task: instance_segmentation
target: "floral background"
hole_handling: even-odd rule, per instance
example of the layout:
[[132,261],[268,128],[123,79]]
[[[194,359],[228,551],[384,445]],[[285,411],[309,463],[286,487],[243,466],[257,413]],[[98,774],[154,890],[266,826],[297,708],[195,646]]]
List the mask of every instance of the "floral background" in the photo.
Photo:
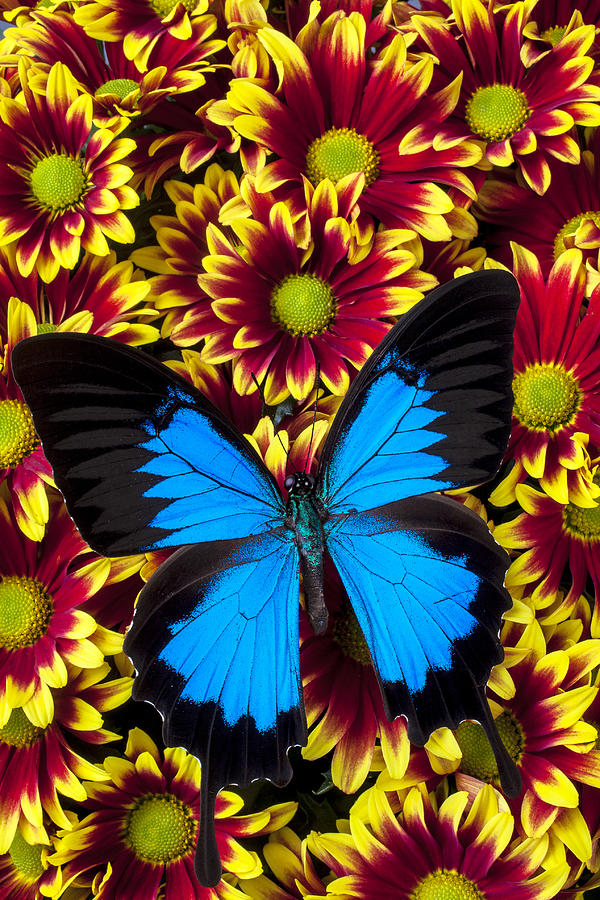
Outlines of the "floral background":
[[[375,0],[39,0],[0,0],[0,474],[0,897],[15,900],[64,897],[68,900],[290,900],[328,897],[409,900],[547,900],[600,896],[600,697],[600,505],[600,1],[422,0],[421,4]],[[512,559],[506,581],[514,602],[501,627],[504,660],[491,674],[487,696],[501,736],[522,773],[523,793],[514,800],[502,796],[494,757],[479,724],[435,731],[424,748],[410,746],[404,720],[387,721],[365,642],[335,572],[327,573],[328,631],[316,637],[300,608],[301,663],[310,740],[291,752],[295,778],[283,791],[265,782],[221,792],[214,823],[225,874],[215,889],[201,887],[193,876],[193,855],[199,808],[200,764],[181,749],[164,749],[154,708],[131,700],[133,669],[121,646],[140,588],[167,553],[104,560],[84,545],[66,512],[10,366],[11,349],[26,336],[56,331],[96,333],[144,349],[191,381],[246,434],[282,486],[288,468],[316,465],[327,428],[354,376],[393,323],[439,283],[484,268],[508,268],[518,279],[522,299],[515,332],[513,430],[502,469],[493,482],[454,496],[481,516]]]

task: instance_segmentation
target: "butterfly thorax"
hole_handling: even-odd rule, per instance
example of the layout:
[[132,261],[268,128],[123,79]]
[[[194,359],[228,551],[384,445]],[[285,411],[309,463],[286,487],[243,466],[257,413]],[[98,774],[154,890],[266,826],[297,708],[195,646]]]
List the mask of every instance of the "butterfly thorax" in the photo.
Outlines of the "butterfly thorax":
[[289,495],[286,510],[286,526],[293,531],[300,558],[300,567],[308,617],[315,634],[323,634],[327,627],[328,615],[323,592],[323,557],[325,545],[323,526],[325,515],[323,506],[316,494],[312,476],[302,473],[298,473],[285,480]]

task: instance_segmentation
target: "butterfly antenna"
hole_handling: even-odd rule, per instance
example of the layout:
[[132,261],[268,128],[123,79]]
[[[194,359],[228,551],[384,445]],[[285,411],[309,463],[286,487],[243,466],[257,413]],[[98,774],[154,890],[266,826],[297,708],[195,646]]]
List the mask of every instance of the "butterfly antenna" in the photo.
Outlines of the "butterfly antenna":
[[[256,386],[262,401],[261,417],[265,415],[265,411],[267,406],[265,399],[264,392],[255,375],[251,372],[251,376]],[[275,433],[281,445],[285,455],[287,465],[287,462],[291,463],[293,469],[297,472],[297,470],[293,462],[289,457],[289,446],[286,448],[281,438],[281,435],[277,429]]]
[[320,366],[319,362],[317,362],[316,377],[316,396],[314,405],[310,439],[307,454],[305,458],[304,472],[306,472],[309,462],[313,442],[319,396]]

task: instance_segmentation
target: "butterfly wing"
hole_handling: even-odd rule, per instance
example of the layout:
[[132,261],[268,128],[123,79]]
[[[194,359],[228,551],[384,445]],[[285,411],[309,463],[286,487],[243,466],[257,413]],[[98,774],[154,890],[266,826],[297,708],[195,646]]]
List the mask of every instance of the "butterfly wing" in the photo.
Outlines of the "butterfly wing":
[[323,449],[318,478],[318,490],[326,508],[332,513],[371,509],[409,496],[478,483],[489,479],[499,468],[510,433],[512,402],[512,336],[519,299],[517,284],[512,275],[499,269],[465,275],[433,291],[429,296],[399,320],[366,363],[347,394],[334,421]]
[[244,537],[266,531],[281,523],[284,510],[276,483],[258,455],[226,419],[197,389],[145,354],[117,342],[95,336],[68,333],[37,336],[18,343],[11,354],[15,377],[33,414],[35,425],[70,513],[85,540],[100,554],[114,556],[198,542]]
[[328,550],[340,574],[368,646],[379,680],[389,720],[401,715],[407,716],[410,741],[422,746],[434,730],[443,725],[453,727],[468,717],[482,722],[503,769],[503,782],[509,792],[519,793],[519,781],[493,726],[484,691],[492,666],[502,660],[503,655],[498,636],[502,615],[512,603],[503,583],[508,557],[493,539],[485,523],[475,513],[449,498],[433,494],[406,499],[366,514],[347,514],[332,518],[325,526]]
[[264,776],[281,785],[288,782],[292,773],[286,752],[292,744],[306,744],[306,727],[300,683],[298,621],[299,560],[291,532],[283,527],[242,541],[225,541],[180,549],[159,568],[142,591],[124,647],[138,670],[133,695],[151,701],[163,713],[165,743],[169,746],[185,746],[202,762],[202,807],[196,863],[199,880],[207,886],[219,882],[221,870],[213,826],[215,794],[226,784],[248,782]]

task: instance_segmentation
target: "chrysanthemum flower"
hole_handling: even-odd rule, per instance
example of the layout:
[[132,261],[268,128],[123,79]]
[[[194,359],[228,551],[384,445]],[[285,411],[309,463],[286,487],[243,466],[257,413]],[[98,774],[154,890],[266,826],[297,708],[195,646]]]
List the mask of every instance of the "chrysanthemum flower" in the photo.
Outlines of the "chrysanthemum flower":
[[555,46],[564,36],[583,24],[591,25],[597,28],[600,24],[600,0],[579,0],[575,3],[570,0],[538,0],[532,13],[531,20],[527,22],[523,29],[523,35],[526,39],[523,45],[522,58],[525,65],[529,65],[542,54],[548,51],[550,46]]
[[6,724],[13,710],[20,707],[34,726],[43,729],[52,721],[54,713],[54,689],[66,686],[68,675],[67,664],[85,669],[95,669],[103,663],[104,652],[119,652],[121,637],[99,627],[93,617],[82,608],[86,600],[103,586],[110,568],[107,560],[98,560],[83,565],[76,559],[86,548],[61,502],[54,501],[48,533],[41,543],[35,543],[24,536],[16,526],[14,515],[5,500],[0,499],[0,727]]
[[578,163],[580,158],[578,143],[569,134],[574,124],[594,126],[600,124],[600,88],[590,79],[594,61],[585,55],[594,40],[594,26],[581,26],[566,35],[544,55],[527,67],[521,62],[520,51],[523,44],[522,29],[534,4],[515,3],[507,5],[505,16],[491,5],[487,6],[480,0],[472,0],[468,3],[453,0],[452,6],[457,32],[436,17],[414,16],[411,21],[427,48],[439,61],[434,82],[437,86],[454,81],[460,72],[464,76],[453,122],[455,140],[479,138],[484,141],[487,161],[499,166],[508,166],[516,161],[527,183],[540,195],[548,189],[551,175],[547,157],[554,157],[569,163]]
[[[103,762],[111,782],[101,785],[87,784],[88,797],[82,806],[93,811],[73,829],[65,834],[51,862],[65,864],[65,874],[105,868],[110,863],[111,869],[96,896],[100,900],[119,900],[125,896],[154,897],[163,883],[165,900],[208,900],[219,897],[227,900],[246,896],[222,880],[215,889],[200,886],[194,875],[194,854],[200,809],[200,763],[182,749],[166,749],[163,756],[152,739],[137,727],[130,731],[125,753],[127,758],[109,757]],[[237,815],[244,803],[235,793],[223,791],[217,797],[215,811],[216,840],[224,869],[241,877],[253,877],[261,872],[262,866],[256,853],[245,849],[238,839],[267,833],[285,825],[295,813],[296,804],[289,802],[247,815]]]
[[386,794],[374,787],[368,793],[368,814],[370,831],[357,813],[350,812],[350,833],[309,835],[309,849],[331,868],[336,878],[327,884],[327,896],[359,897],[363,900],[381,900],[388,897],[398,900],[438,900],[442,897],[494,900],[504,898],[509,891],[512,900],[551,900],[562,886],[568,873],[567,864],[542,869],[549,843],[547,834],[537,839],[513,839],[514,819],[492,787],[486,786],[479,791],[470,804],[468,792],[460,791],[449,796],[439,805],[434,795],[416,787],[399,797],[395,813]]
[[240,885],[246,894],[254,900],[300,900],[308,895],[312,897],[326,897],[326,887],[318,874],[314,863],[307,849],[306,839],[301,841],[291,828],[285,827],[270,836],[262,851],[268,866],[278,883],[263,875],[250,879],[240,879]]
[[[139,71],[146,71],[151,52],[167,36],[196,46],[205,43],[216,28],[215,16],[207,13],[209,6],[208,0],[87,0],[77,5],[74,15],[75,22],[82,27],[89,36],[97,40],[122,43],[125,56],[136,63]],[[208,52],[213,52],[223,46],[223,41],[210,42]]]
[[[521,289],[521,300],[514,334],[513,427],[506,454],[506,458],[515,458],[521,481],[528,475],[539,480],[545,492],[558,502],[565,504],[570,500],[581,506],[594,507],[600,490],[586,475],[585,446],[573,437],[580,432],[595,445],[600,447],[600,288],[594,292],[587,311],[584,306],[585,273],[580,250],[566,250],[555,263],[546,282],[536,257],[528,250],[513,243],[514,273]],[[499,503],[497,493],[493,502]]]
[[372,60],[366,42],[366,22],[358,12],[347,15],[339,11],[320,24],[313,22],[293,41],[271,28],[260,28],[257,37],[274,59],[282,74],[281,97],[247,79],[233,80],[227,98],[232,128],[278,157],[256,173],[258,190],[267,192],[287,183],[289,189],[301,185],[305,176],[316,186],[325,178],[335,182],[357,171],[364,175],[364,187],[358,199],[360,209],[390,227],[410,228],[430,240],[449,240],[452,232],[444,216],[453,210],[453,201],[441,185],[448,186],[474,200],[474,186],[463,169],[473,167],[482,157],[477,140],[456,139],[446,123],[458,99],[460,77],[437,94],[429,91],[434,66],[430,56],[408,66],[405,41],[399,34]]
[[[524,793],[519,799],[510,801],[514,814],[520,816],[520,826],[528,837],[539,837],[550,831],[584,862],[591,853],[591,837],[580,811],[577,785],[582,784],[598,790],[600,786],[600,753],[596,748],[597,728],[586,720],[599,688],[591,683],[590,673],[595,667],[600,654],[600,640],[582,641],[564,649],[549,652],[540,625],[534,620],[524,631],[517,643],[510,668],[504,674],[504,680],[510,687],[500,704],[492,700],[500,735],[519,768],[523,782]],[[461,772],[484,781],[497,780],[497,767],[489,743],[478,723],[462,723],[455,732],[463,753]]]
[[289,208],[282,202],[271,206],[267,221],[239,218],[230,224],[237,238],[234,243],[212,224],[206,230],[211,254],[202,261],[206,272],[197,276],[201,288],[212,301],[188,310],[174,339],[185,345],[205,338],[202,359],[215,364],[232,359],[234,388],[243,394],[256,391],[253,375],[262,384],[267,403],[276,404],[291,394],[296,400],[304,399],[315,384],[317,364],[323,384],[337,396],[346,392],[350,378],[348,365],[359,369],[391,326],[388,318],[404,312],[422,297],[422,292],[434,284],[434,279],[415,268],[415,256],[407,248],[415,234],[407,230],[382,230],[375,235],[371,251],[360,261],[350,265],[351,236],[348,218],[360,187],[359,179],[349,179],[345,189],[338,185],[337,193],[331,182],[323,180],[309,198],[308,221],[310,244],[297,238]]
[[55,898],[61,896],[63,889],[61,867],[49,865],[47,856],[55,850],[50,843],[30,843],[23,836],[19,830],[17,830],[7,853],[0,857],[0,896],[22,900],[38,900],[42,897]]
[[[62,808],[59,794],[76,801],[85,800],[86,792],[80,779],[99,781],[107,780],[107,773],[81,756],[81,742],[96,745],[117,739],[118,735],[104,729],[102,713],[122,704],[130,696],[132,679],[125,677],[104,681],[111,668],[106,663],[95,669],[83,670],[68,666],[67,686],[54,691],[54,715],[46,727],[34,726],[21,707],[13,710],[7,722],[0,730],[0,777],[3,787],[0,797],[0,853],[6,853],[13,842],[20,816],[36,829],[43,829],[43,811],[61,828],[71,829],[71,820]],[[79,753],[70,745],[75,738]]]
[[34,93],[29,82],[30,64],[22,57],[19,68],[23,92],[22,99],[0,98],[0,190],[3,200],[0,216],[0,246],[16,242],[16,259],[21,274],[28,276],[35,266],[44,281],[53,281],[61,266],[70,269],[76,265],[81,247],[103,257],[109,252],[106,236],[124,244],[134,240],[134,230],[123,210],[135,207],[140,202],[137,193],[127,185],[133,171],[121,162],[135,147],[135,141],[116,137],[109,130],[99,129],[92,132],[92,98],[88,95],[78,95],[74,79],[60,62],[50,70],[45,94]]
[[[524,587],[531,593],[536,604],[542,607],[552,602],[567,571],[571,583],[564,601],[566,610],[572,607],[584,590],[588,576],[592,579],[596,597],[600,597],[600,506],[593,508],[583,508],[572,503],[560,504],[547,495],[526,484],[516,486],[516,497],[524,512],[512,520],[498,525],[494,531],[494,537],[503,547],[521,551],[507,571],[506,584],[509,589]],[[599,621],[600,605],[596,603],[593,619],[593,633],[600,635]],[[598,460],[593,460],[591,466],[592,473],[597,473]],[[600,479],[595,475],[596,484]]]
[[209,67],[205,57],[220,47],[222,42],[210,42],[198,43],[178,40],[167,33],[160,46],[154,48],[148,59],[148,71],[140,72],[135,64],[125,56],[122,44],[108,42],[100,45],[75,22],[70,12],[59,10],[49,13],[41,9],[32,14],[33,21],[29,26],[16,31],[16,61],[21,54],[30,54],[35,59],[36,69],[43,76],[57,62],[63,63],[75,78],[79,87],[93,96],[93,118],[95,125],[120,131],[132,117],[147,115],[162,98],[198,88],[205,82],[204,71]]
[[[569,165],[556,161],[551,164],[552,179],[547,192],[532,203],[530,191],[511,180],[491,178],[483,185],[478,196],[476,211],[478,217],[493,226],[485,229],[486,246],[490,255],[507,265],[511,265],[510,243],[515,242],[526,247],[534,253],[546,278],[555,260],[564,250],[575,247],[581,250],[586,264],[597,270],[600,240],[600,132],[595,129],[590,131],[590,136],[579,165]],[[588,289],[598,283],[600,275],[588,272]]]

